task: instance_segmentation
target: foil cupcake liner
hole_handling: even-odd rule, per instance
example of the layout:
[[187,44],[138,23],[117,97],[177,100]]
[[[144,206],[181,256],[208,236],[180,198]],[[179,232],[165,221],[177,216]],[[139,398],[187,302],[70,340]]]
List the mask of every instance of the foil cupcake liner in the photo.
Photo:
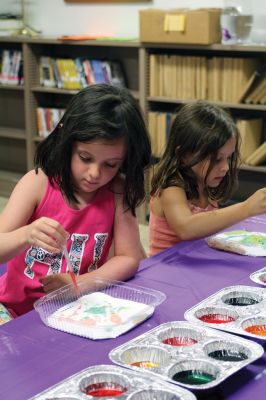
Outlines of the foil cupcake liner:
[[204,345],[203,350],[208,357],[218,360],[228,362],[240,362],[244,360],[247,360],[252,357],[252,355],[249,349],[241,344],[235,343],[230,342],[232,341],[219,340],[215,340],[215,341],[208,343]]
[[210,362],[204,360],[198,359],[194,359],[194,360],[179,362],[170,367],[167,373],[170,379],[177,382],[181,384],[185,384],[192,388],[211,383],[219,378],[221,374],[221,369],[216,365]]
[[142,345],[144,346],[133,346],[125,351],[121,356],[125,364],[135,366],[146,369],[157,368],[168,363],[170,359],[170,355],[167,351],[162,348],[158,346],[148,346]]
[[266,286],[266,267],[265,267],[256,271],[251,274],[250,275],[250,279],[254,282],[261,285]]
[[256,305],[263,301],[263,296],[257,293],[253,293],[248,291],[232,291],[223,295],[221,299],[223,303],[230,306],[243,307],[247,307],[251,306]]
[[239,316],[238,316],[237,312],[236,312],[232,310],[228,310],[227,308],[217,307],[205,307],[203,308],[199,308],[199,309],[195,311],[195,317],[199,320],[205,322],[207,322],[213,324],[227,324],[237,320]]
[[241,327],[244,331],[249,333],[251,335],[258,338],[259,339],[266,339],[266,314],[265,316],[261,316],[245,319],[247,320],[242,321]]
[[105,393],[114,396],[119,396],[129,391],[131,387],[130,380],[126,377],[122,376],[121,373],[113,373],[109,372],[96,372],[89,375],[85,377],[80,381],[79,386],[81,392],[87,395],[91,395],[93,397],[102,397],[98,395]]
[[182,349],[182,347],[187,346],[193,346],[198,343],[202,341],[203,337],[202,337],[201,333],[197,332],[193,329],[189,328],[184,328],[180,327],[176,328],[171,327],[164,330],[162,330],[158,335],[158,340],[163,344],[169,346],[175,346],[177,350],[178,348]]
[[147,389],[136,392],[130,396],[129,396],[128,400],[180,400],[181,398],[168,391],[164,390],[160,390]]
[[[191,389],[206,389],[211,388],[219,384],[234,373],[262,356],[264,350],[261,345],[252,341],[232,335],[227,333],[184,321],[173,321],[161,325],[133,339],[114,349],[109,353],[109,357],[114,363],[139,372],[139,366],[133,365],[128,354],[134,353],[133,349],[140,355],[143,348],[150,348],[150,352],[145,354],[145,358],[149,357],[148,361],[154,360],[159,348],[167,350],[168,357],[164,358],[164,362],[160,364],[157,368],[146,368],[145,371],[150,375],[157,376],[166,381]],[[178,345],[173,345],[165,344],[165,340],[174,338],[178,341]],[[179,345],[184,341],[185,345]],[[192,340],[196,342],[191,343]]]
[[[266,292],[264,288],[238,285],[238,286],[227,287],[215,293],[194,306],[185,312],[184,316],[187,321],[197,324],[208,326],[217,329],[250,337],[251,339],[265,340],[266,336],[262,332],[260,335],[256,334],[256,330],[243,328],[243,321],[254,317],[263,319],[266,318]],[[261,332],[265,329],[262,327]]]
[[105,399],[134,400],[196,400],[195,395],[187,390],[178,386],[174,386],[165,381],[156,379],[152,376],[144,371],[140,373],[116,366],[112,365],[100,365],[87,368],[73,375],[28,400],[93,400],[97,398]]

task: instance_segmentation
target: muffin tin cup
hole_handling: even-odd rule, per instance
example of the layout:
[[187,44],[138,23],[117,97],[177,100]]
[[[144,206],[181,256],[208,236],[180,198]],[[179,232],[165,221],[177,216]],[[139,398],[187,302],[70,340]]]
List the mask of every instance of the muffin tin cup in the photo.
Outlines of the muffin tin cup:
[[[260,327],[251,328],[246,325],[246,321],[255,318],[266,320],[266,292],[264,288],[238,285],[240,286],[235,286],[227,287],[215,293],[194,306],[185,312],[184,316],[187,321],[200,325],[204,325],[213,328],[250,337],[250,338],[261,341],[266,339],[266,334],[264,333],[266,324],[264,323],[257,323],[262,326]],[[224,317],[226,321],[222,321]]]
[[60,382],[52,387],[33,397],[29,400],[88,400],[102,399],[137,400],[196,400],[195,395],[187,390],[156,378],[142,370],[141,374],[131,370],[112,365],[99,365],[87,368]]
[[[265,352],[262,346],[249,340],[242,338],[210,328],[204,327],[184,321],[173,321],[161,325],[122,345],[112,350],[109,354],[109,358],[116,364],[138,371],[141,369],[137,366],[132,364],[132,358],[128,357],[129,354],[134,353],[133,349],[140,354],[140,349],[145,348],[151,348],[150,354],[155,349],[161,348],[163,350],[167,349],[168,355],[160,365],[156,368],[148,368],[147,373],[153,376],[156,376],[166,381],[195,390],[206,389],[212,388],[220,383],[235,372],[259,358]],[[168,345],[163,342],[168,337],[183,338],[188,338],[198,341],[192,345],[178,346]]]
[[249,333],[249,335],[253,335],[253,336],[258,338],[259,339],[266,339],[266,314],[264,317],[260,316],[246,319],[242,322],[241,327],[244,331]]
[[121,353],[121,358],[126,364],[134,366],[145,369],[154,369],[164,365],[168,363],[170,359],[170,355],[167,351],[163,349],[158,346],[146,346],[133,346],[129,348],[122,354]]
[[248,360],[251,356],[251,351],[245,346],[241,344],[233,343],[230,341],[220,340],[216,340],[206,344],[203,348],[204,353],[210,358],[223,362],[241,362],[244,360]]
[[229,291],[231,292],[227,293],[221,297],[222,302],[228,306],[243,307],[247,307],[251,306],[256,305],[263,301],[263,296],[259,295],[258,293],[254,293],[247,291]]
[[130,396],[129,396],[128,400],[179,400],[182,398],[181,397],[174,395],[170,392],[163,390],[155,390],[145,389],[147,390],[142,390],[137,392]]
[[159,340],[161,344],[168,346],[166,347],[171,346],[176,348],[176,350],[181,349],[186,346],[193,346],[200,342],[202,338],[201,334],[192,329],[179,327],[180,328],[171,328],[171,327],[164,330],[159,334],[158,335],[158,340]]
[[187,387],[194,388],[198,388],[200,385],[204,388],[209,384],[217,380],[221,372],[220,367],[212,363],[204,360],[198,359],[194,359],[194,360],[179,362],[170,367],[167,373],[169,378],[177,383],[186,385]]
[[130,390],[131,386],[129,379],[123,376],[119,373],[105,372],[96,372],[94,375],[93,373],[88,376],[83,378],[80,382],[79,387],[80,391],[88,396],[95,397],[106,397],[108,396],[119,397]]
[[203,308],[199,308],[195,313],[195,317],[200,321],[215,325],[226,324],[230,324],[230,323],[235,321],[238,319],[238,315],[235,311],[220,307],[205,307]]
[[263,286],[266,286],[266,267],[265,267],[256,271],[251,274],[250,275],[250,279],[254,282]]

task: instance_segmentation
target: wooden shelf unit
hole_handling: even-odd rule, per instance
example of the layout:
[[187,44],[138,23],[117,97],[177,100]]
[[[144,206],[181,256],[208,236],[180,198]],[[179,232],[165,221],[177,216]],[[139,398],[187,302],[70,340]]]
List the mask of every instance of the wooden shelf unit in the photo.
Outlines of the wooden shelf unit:
[[[213,57],[223,57],[254,58],[259,60],[261,64],[266,64],[266,46],[254,46],[228,45],[216,44],[207,46],[195,45],[161,44],[147,43],[142,43],[145,54],[144,86],[145,88],[145,114],[151,111],[158,112],[175,112],[179,105],[184,103],[196,101],[193,99],[174,98],[167,96],[150,96],[150,55],[198,56],[210,58]],[[254,167],[243,164],[240,169],[239,178],[239,189],[235,196],[234,200],[239,201],[243,200],[259,188],[266,186],[265,180],[266,174],[266,166],[258,166]],[[229,110],[234,117],[247,118],[264,118],[264,133],[263,140],[266,140],[266,105],[256,104],[249,104],[208,100],[212,103],[224,107]]]
[[[8,196],[18,179],[27,171],[33,167],[33,158],[36,146],[41,139],[38,135],[37,129],[36,112],[36,107],[47,107],[66,106],[69,100],[75,91],[44,87],[40,85],[39,64],[39,56],[64,57],[83,57],[99,59],[119,60],[122,64],[126,77],[128,87],[139,101],[146,117],[149,111],[174,112],[179,104],[192,100],[153,96],[149,95],[149,83],[150,69],[149,58],[151,54],[197,55],[209,57],[215,56],[230,57],[255,57],[265,62],[266,46],[227,46],[219,44],[207,46],[191,45],[156,44],[141,44],[137,42],[109,41],[95,41],[65,42],[52,38],[0,37],[0,50],[7,49],[18,49],[22,51],[23,56],[24,86],[18,86],[0,85],[0,144],[1,148],[0,157],[0,195]],[[266,167],[262,166],[256,167],[243,166],[239,177],[244,183],[240,189],[239,200],[247,197],[254,188],[265,186]],[[215,102],[215,103],[230,109],[233,115],[247,117],[265,117],[266,105],[242,104]],[[142,212],[142,222],[145,218],[145,213]]]
[[0,37],[0,50],[21,50],[23,59],[24,85],[20,86],[14,86],[6,84],[0,84],[0,144],[1,148],[0,157],[0,196],[9,196],[18,179],[25,173],[33,167],[33,159],[36,146],[41,140],[37,128],[36,107],[47,107],[66,106],[70,99],[78,91],[44,87],[40,85],[39,60],[41,56],[76,58],[74,57],[86,57],[90,59],[96,59],[117,60],[121,62],[126,78],[127,85],[134,95],[138,99],[143,107],[144,101],[140,94],[139,80],[139,68],[140,46],[138,42],[102,41],[95,41],[65,42],[52,38],[45,38],[39,37],[35,38],[19,37]]

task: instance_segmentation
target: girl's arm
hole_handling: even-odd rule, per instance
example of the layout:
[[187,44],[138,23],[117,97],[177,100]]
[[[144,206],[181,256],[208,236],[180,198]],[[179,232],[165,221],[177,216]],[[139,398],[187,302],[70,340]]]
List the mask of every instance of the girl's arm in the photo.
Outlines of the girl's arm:
[[[94,272],[89,273],[89,276],[95,276],[109,280],[118,280],[122,281],[126,280],[134,275],[138,268],[140,260],[143,258],[143,247],[141,246],[137,219],[132,214],[130,210],[124,211],[121,199],[121,195],[119,197],[116,208],[114,230],[114,254],[104,265]],[[83,279],[86,279],[85,275]]]
[[50,252],[56,252],[60,251],[62,244],[65,239],[67,234],[57,221],[44,217],[34,221],[30,225],[28,222],[34,211],[40,202],[45,192],[47,184],[47,178],[41,170],[37,174],[32,170],[22,177],[13,191],[6,206],[0,216],[0,262],[3,263],[17,255],[30,245],[36,245],[41,247]]
[[261,189],[256,192],[245,201],[223,208],[212,211],[197,213],[199,214],[192,214],[188,206],[186,195],[183,189],[176,187],[171,187],[164,190],[160,199],[160,203],[165,217],[169,225],[181,240],[190,240],[197,239],[208,236],[239,222],[242,220],[255,215],[266,213],[266,188]]

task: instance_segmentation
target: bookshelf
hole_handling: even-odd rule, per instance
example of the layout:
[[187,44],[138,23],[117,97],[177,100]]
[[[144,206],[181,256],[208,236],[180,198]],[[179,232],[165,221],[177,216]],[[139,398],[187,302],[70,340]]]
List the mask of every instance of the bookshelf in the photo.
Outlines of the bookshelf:
[[24,81],[23,85],[0,84],[0,144],[1,148],[0,157],[0,196],[9,196],[14,186],[21,176],[33,167],[33,159],[36,146],[41,139],[38,134],[37,123],[37,107],[58,107],[65,108],[70,99],[77,91],[41,86],[40,81],[39,61],[41,56],[74,58],[79,57],[87,57],[93,59],[119,60],[125,73],[127,86],[143,107],[144,101],[140,94],[139,80],[139,61],[141,50],[138,42],[109,41],[84,41],[64,42],[52,38],[16,36],[11,37],[3,36],[0,40],[0,53],[4,50],[18,50],[22,51]]
[[[192,56],[194,61],[190,66],[192,73],[196,76],[197,64],[194,57],[199,57],[208,59],[215,57],[219,64],[219,58],[232,58],[255,59],[262,63],[266,63],[266,46],[231,46],[219,44],[206,46],[198,45],[149,44],[127,41],[98,40],[65,42],[53,38],[35,37],[10,37],[2,36],[0,40],[0,51],[5,49],[22,51],[23,60],[24,84],[19,86],[12,86],[5,84],[0,84],[0,144],[1,148],[0,157],[0,195],[8,196],[19,178],[27,171],[33,167],[33,157],[37,145],[42,139],[38,134],[36,108],[41,107],[54,107],[65,108],[71,97],[77,91],[41,86],[40,82],[39,61],[42,56],[61,58],[85,57],[93,59],[119,60],[125,73],[127,86],[138,100],[148,120],[149,113],[174,113],[180,103],[194,100],[193,98],[187,99],[173,95],[169,96],[164,94],[165,86],[171,91],[173,85],[169,85],[169,64],[161,87],[163,95],[150,94],[151,56]],[[262,165],[256,166],[242,165],[240,173],[240,187],[235,199],[240,200],[245,198],[257,188],[265,185],[266,168]],[[208,99],[212,102],[228,108],[235,117],[245,118],[265,118],[266,104],[251,104]],[[146,221],[147,203],[140,214],[141,223]],[[162,127],[164,123],[161,119]]]
[[[266,124],[266,104],[256,104],[239,102],[241,91],[256,68],[266,63],[266,46],[244,46],[215,44],[211,45],[189,45],[142,43],[145,53],[144,85],[145,89],[145,113],[153,119],[157,113],[158,126],[154,130],[157,139],[154,148],[158,150],[158,143],[165,142],[161,137],[158,141],[158,130],[164,134],[163,126],[169,126],[167,121],[176,111],[179,105],[185,102],[191,102],[201,98],[228,109],[235,119],[261,119],[263,123],[261,141],[264,142],[266,138],[265,134]],[[257,189],[265,186],[266,165],[252,166],[242,163],[239,175],[240,186],[233,200],[238,201],[243,200]],[[163,114],[167,115],[162,126],[160,120]],[[169,76],[174,83],[169,85]],[[194,81],[194,86],[190,84]]]

